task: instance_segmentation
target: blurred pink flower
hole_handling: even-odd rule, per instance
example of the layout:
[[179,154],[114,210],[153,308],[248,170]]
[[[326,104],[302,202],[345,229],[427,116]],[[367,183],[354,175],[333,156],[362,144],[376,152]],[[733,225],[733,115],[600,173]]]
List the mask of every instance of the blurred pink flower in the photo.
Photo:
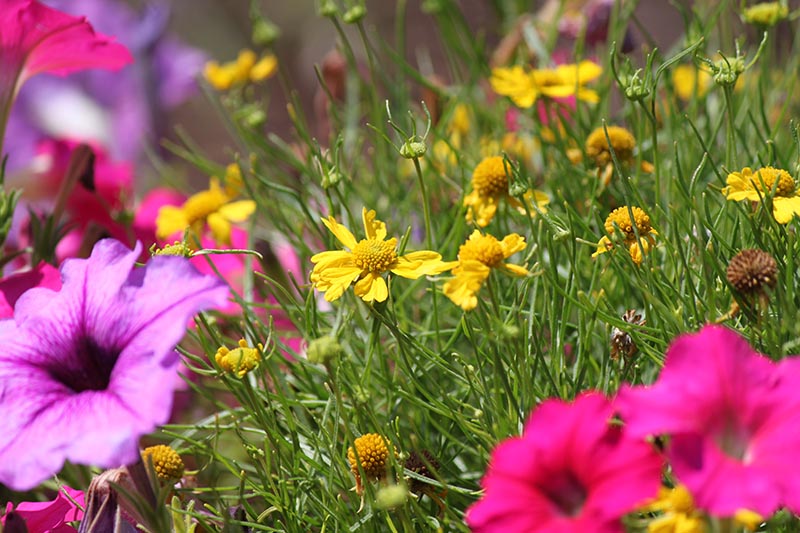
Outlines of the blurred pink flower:
[[[27,528],[30,533],[74,533],[76,529],[66,523],[81,520],[84,514],[80,507],[84,506],[84,492],[63,485],[54,500],[49,502],[25,502],[18,504],[15,509],[9,501],[5,510],[6,514],[13,510],[23,519]],[[3,519],[0,523],[5,523]]]
[[0,319],[12,317],[15,303],[22,294],[29,289],[36,287],[43,287],[52,289],[58,291],[61,287],[61,277],[58,269],[46,263],[40,263],[37,267],[32,270],[15,274],[7,277],[0,280]]
[[0,0],[0,27],[4,28],[0,34],[0,134],[4,129],[12,103],[19,88],[27,79],[44,72],[61,75],[90,68],[119,69],[133,60],[126,48],[106,36],[96,33],[86,19],[71,16],[46,6],[35,0]]
[[667,456],[678,480],[690,490],[698,507],[718,516],[731,516],[740,509],[749,509],[767,517],[784,504],[790,503],[794,510],[800,510],[800,480],[791,465],[800,464],[800,378],[796,369],[798,361],[794,358],[777,365],[752,349],[744,339],[732,331],[719,326],[706,326],[699,333],[680,336],[669,347],[663,369],[657,381],[651,386],[621,388],[616,404],[627,430],[637,436],[668,434]]
[[609,424],[613,412],[611,403],[599,393],[590,392],[579,396],[572,404],[559,400],[546,400],[534,411],[526,425],[522,436],[504,441],[494,451],[482,484],[486,491],[483,498],[466,511],[466,521],[473,531],[484,533],[527,532],[622,532],[621,517],[658,492],[661,479],[662,460],[655,450],[643,440],[633,440],[621,427]]

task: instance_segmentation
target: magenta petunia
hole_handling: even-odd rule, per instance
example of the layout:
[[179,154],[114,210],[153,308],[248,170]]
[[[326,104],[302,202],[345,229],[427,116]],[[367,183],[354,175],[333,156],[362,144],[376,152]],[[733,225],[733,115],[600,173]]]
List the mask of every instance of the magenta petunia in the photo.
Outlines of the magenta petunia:
[[60,289],[61,285],[61,281],[59,273],[57,269],[47,263],[42,262],[35,268],[28,271],[16,273],[0,280],[0,319],[9,318],[13,316],[14,308],[16,302],[23,293],[32,288],[37,287],[44,287],[56,290]]
[[677,479],[691,491],[698,507],[718,516],[731,516],[739,509],[749,509],[768,517],[783,504],[792,503],[800,509],[798,473],[790,465],[800,464],[800,387],[788,381],[790,376],[797,382],[794,360],[778,365],[753,350],[745,340],[734,332],[719,326],[707,326],[698,333],[679,336],[668,349],[664,366],[657,381],[650,387],[626,387],[620,390],[616,404],[628,430],[636,436],[669,435],[667,455]]
[[65,260],[61,268],[62,286],[59,292],[44,288],[30,289],[17,300],[13,319],[0,320],[0,413],[0,482],[18,490],[28,490],[60,470],[65,461],[111,468],[137,460],[139,437],[165,422],[169,416],[179,359],[174,347],[183,337],[188,319],[198,311],[223,305],[228,295],[227,286],[215,277],[200,274],[186,259],[172,256],[155,257],[142,268],[133,268],[141,247],[131,250],[118,241],[108,239],[98,242],[89,258]]
[[599,393],[584,393],[571,404],[558,400],[547,400],[534,411],[526,425],[522,436],[504,441],[493,452],[487,472],[482,482],[485,495],[467,511],[466,520],[472,530],[480,533],[593,532],[611,533],[623,531],[620,518],[657,493],[661,482],[662,459],[652,446],[642,440],[631,439],[621,427],[608,423],[613,413],[611,403]]
[[[63,486],[53,501],[45,502],[23,502],[14,507],[11,503],[7,504],[5,512],[15,511],[24,522],[29,532],[34,533],[73,533],[77,530],[67,523],[83,519],[84,494],[82,491]],[[1,525],[5,520],[0,520]]]
[[13,99],[20,86],[31,77],[44,72],[60,75],[91,68],[119,69],[132,61],[132,56],[125,47],[106,36],[96,33],[85,18],[72,16],[46,6],[35,0],[0,0],[0,100],[0,132],[2,131],[8,116]]

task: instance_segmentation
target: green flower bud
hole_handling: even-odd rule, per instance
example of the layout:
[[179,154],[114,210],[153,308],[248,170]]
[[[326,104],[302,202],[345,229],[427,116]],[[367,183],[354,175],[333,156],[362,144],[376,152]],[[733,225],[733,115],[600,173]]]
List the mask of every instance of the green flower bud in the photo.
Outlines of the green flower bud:
[[355,5],[346,11],[342,17],[345,23],[352,24],[358,23],[360,21],[366,16],[367,11],[365,5]]
[[426,144],[417,138],[411,138],[404,143],[401,148],[400,151],[401,156],[407,159],[418,159],[424,156],[427,151],[427,147]]
[[382,510],[391,510],[402,506],[407,502],[409,495],[408,489],[404,486],[395,484],[383,487],[379,490],[376,496],[376,507]]
[[344,350],[335,338],[329,336],[325,336],[311,341],[307,349],[307,359],[311,362],[317,364],[325,364],[345,354]]

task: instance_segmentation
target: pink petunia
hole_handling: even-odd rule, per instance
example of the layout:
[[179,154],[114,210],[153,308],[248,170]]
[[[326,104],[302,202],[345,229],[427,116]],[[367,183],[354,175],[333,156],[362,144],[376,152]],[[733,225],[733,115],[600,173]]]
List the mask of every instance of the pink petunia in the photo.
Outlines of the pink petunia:
[[[80,506],[84,506],[84,492],[65,486],[60,489],[57,496],[53,501],[45,502],[25,502],[18,504],[15,509],[11,503],[7,504],[5,512],[15,511],[24,522],[29,532],[34,533],[73,533],[77,530],[67,523],[82,520],[84,513]],[[1,524],[5,520],[0,520]]]
[[691,491],[698,507],[718,516],[730,516],[743,507],[768,517],[784,503],[800,510],[799,485],[794,465],[800,464],[800,398],[795,359],[777,365],[752,349],[744,339],[732,331],[719,326],[707,326],[696,334],[683,335],[675,340],[667,351],[664,367],[656,383],[648,387],[627,387],[620,390],[616,404],[629,432],[635,436],[670,435],[667,455],[677,479]]
[[4,129],[11,105],[20,86],[28,79],[38,74],[47,72],[58,75],[64,75],[77,71],[92,68],[118,69],[132,62],[132,56],[125,47],[106,36],[96,33],[85,18],[71,16],[46,6],[35,0],[0,0],[0,103],[0,133]]
[[482,482],[486,492],[483,497],[467,511],[466,520],[472,530],[480,533],[521,532],[622,532],[621,517],[658,492],[661,478],[662,460],[654,448],[642,440],[633,440],[621,427],[608,424],[613,412],[611,403],[599,393],[590,392],[579,396],[572,404],[557,400],[547,400],[534,411],[526,425],[522,436],[504,441],[494,451],[486,474]]

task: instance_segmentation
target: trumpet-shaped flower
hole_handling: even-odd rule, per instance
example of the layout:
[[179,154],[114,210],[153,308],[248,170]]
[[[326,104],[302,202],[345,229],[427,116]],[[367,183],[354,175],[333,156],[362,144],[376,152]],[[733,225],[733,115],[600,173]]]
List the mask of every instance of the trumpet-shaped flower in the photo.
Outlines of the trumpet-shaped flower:
[[[222,187],[216,177],[210,180],[209,189],[195,194],[190,197],[180,206],[165,205],[158,210],[156,236],[160,239],[165,239],[180,233],[188,228],[200,235],[206,223],[216,241],[225,244],[230,244],[232,223],[246,221],[255,210],[257,205],[251,200],[233,201],[237,192],[235,187],[231,187],[227,176],[228,186]],[[236,172],[229,169],[227,174],[235,176]]]
[[451,271],[456,277],[443,285],[443,293],[465,311],[473,310],[477,305],[477,293],[490,274],[492,269],[500,269],[517,276],[524,276],[529,273],[524,267],[502,262],[515,253],[523,250],[526,246],[524,238],[517,234],[513,233],[505,237],[502,241],[498,241],[494,236],[482,234],[479,230],[474,230],[467,241],[459,248],[458,265]]
[[126,48],[103,35],[96,33],[85,18],[74,17],[46,6],[35,0],[3,0],[0,12],[0,27],[4,28],[0,34],[0,132],[2,132],[14,98],[19,88],[27,79],[44,72],[61,75],[90,68],[118,69],[131,62],[132,57]]
[[658,379],[651,387],[625,387],[620,390],[616,403],[627,431],[636,436],[670,435],[666,451],[675,476],[694,496],[697,507],[718,516],[731,516],[742,509],[748,509],[767,517],[783,504],[796,511],[800,502],[800,480],[793,469],[786,466],[800,463],[800,417],[796,358],[787,359],[779,365],[752,350],[746,341],[735,333],[721,326],[707,326],[698,333],[680,336],[668,349],[664,366]]
[[622,533],[621,517],[658,493],[663,462],[652,446],[641,440],[632,439],[622,427],[608,423],[614,411],[609,401],[598,393],[584,393],[571,404],[558,400],[547,400],[534,411],[526,425],[522,436],[504,441],[493,451],[488,470],[482,482],[486,494],[466,512],[466,521],[474,532],[484,533],[527,532],[585,532]]
[[[485,227],[491,222],[497,210],[500,200],[504,199],[522,214],[527,212],[525,206],[517,199],[509,195],[509,170],[502,156],[485,157],[476,167],[473,172],[472,181],[473,190],[464,199],[464,205],[468,208],[466,218],[468,222],[474,221],[479,227]],[[549,203],[549,198],[543,192],[531,189],[524,194],[524,199],[528,204],[528,210],[532,215],[536,213],[535,205],[541,212],[546,212],[546,207]]]
[[[800,192],[794,179],[787,171],[770,167],[765,167],[754,172],[751,168],[746,167],[740,172],[730,173],[727,178],[727,187],[723,188],[722,192],[728,200],[739,201],[749,200],[753,202],[758,202],[766,196],[771,196],[772,210],[775,220],[782,224],[787,224],[796,216],[800,216]],[[774,195],[771,194],[774,188]]]
[[442,262],[440,254],[432,251],[419,251],[397,256],[397,238],[386,239],[387,234],[385,224],[375,218],[376,211],[363,208],[362,217],[366,238],[358,241],[346,227],[338,223],[332,216],[321,221],[348,250],[319,252],[310,259],[315,265],[311,274],[311,280],[316,288],[324,293],[325,299],[330,302],[338,299],[351,284],[355,283],[354,292],[366,302],[382,302],[388,298],[388,286],[382,275],[388,271],[409,279],[416,279],[422,276],[439,274],[452,268],[454,264]]
[[560,65],[552,69],[536,69],[528,72],[521,66],[493,69],[490,81],[493,90],[498,94],[510,97],[516,106],[523,108],[530,108],[539,97],[556,98],[562,98],[572,96],[591,103],[599,102],[599,95],[593,90],[583,86],[598,78],[602,72],[602,68],[597,64],[591,61],[586,60],[576,64],[568,64]]
[[133,269],[141,247],[131,250],[116,240],[100,240],[88,259],[69,259],[61,265],[62,287],[57,291],[45,288],[30,289],[17,300],[13,318],[0,321],[0,409],[0,482],[16,490],[27,490],[59,471],[65,461],[112,468],[138,460],[138,438],[168,420],[179,359],[173,348],[183,336],[188,319],[198,311],[223,304],[229,291],[219,279],[199,274],[184,257],[155,256],[144,268]]
[[[9,502],[6,506],[5,513],[7,514],[12,511],[16,512],[24,522],[27,530],[32,533],[73,533],[77,530],[68,524],[82,519],[84,515],[83,509],[85,497],[83,492],[63,485],[54,500],[46,502],[22,502],[15,507]],[[5,525],[5,517],[0,520],[0,525]]]

